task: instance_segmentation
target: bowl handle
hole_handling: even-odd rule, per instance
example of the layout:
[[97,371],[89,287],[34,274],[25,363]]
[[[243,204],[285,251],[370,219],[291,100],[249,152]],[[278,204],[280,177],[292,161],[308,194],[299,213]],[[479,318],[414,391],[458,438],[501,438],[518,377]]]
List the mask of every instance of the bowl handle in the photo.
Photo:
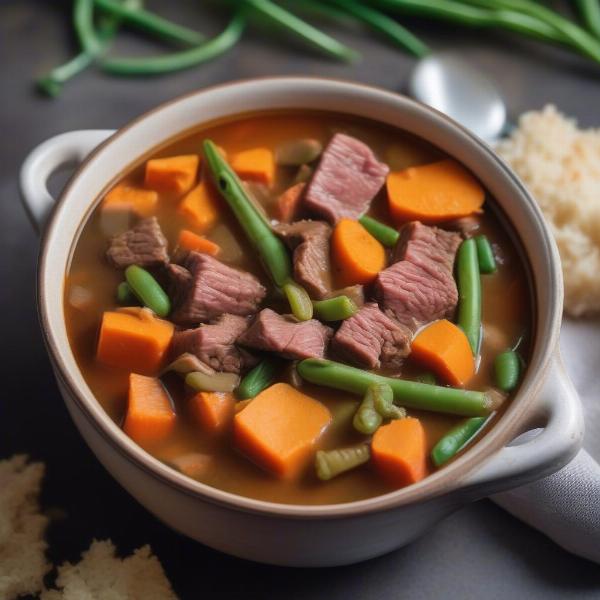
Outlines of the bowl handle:
[[544,427],[534,432],[526,433],[491,457],[480,469],[467,477],[459,487],[476,490],[477,497],[482,497],[539,479],[558,470],[573,458],[581,446],[583,435],[583,416],[579,398],[565,370],[558,349],[548,369],[548,376],[537,400],[537,408],[528,422],[535,427]]
[[36,231],[40,234],[55,204],[55,200],[48,190],[47,183],[51,175],[62,167],[79,165],[90,152],[114,133],[114,130],[80,130],[65,133],[55,136],[42,143],[32,150],[23,163],[20,173],[20,184],[21,198],[27,213]]

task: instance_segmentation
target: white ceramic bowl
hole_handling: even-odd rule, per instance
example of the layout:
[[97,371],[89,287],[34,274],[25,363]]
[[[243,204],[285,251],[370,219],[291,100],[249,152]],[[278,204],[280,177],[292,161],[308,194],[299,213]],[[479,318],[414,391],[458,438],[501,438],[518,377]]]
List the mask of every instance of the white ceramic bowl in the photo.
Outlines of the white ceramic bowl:
[[[557,249],[537,207],[513,172],[482,142],[443,115],[397,94],[353,83],[307,78],[271,78],[234,83],[192,93],[159,107],[118,131],[79,131],[59,135],[36,148],[25,161],[20,177],[24,203],[35,224],[44,231],[39,268],[39,311],[46,344],[64,400],[80,432],[104,466],[141,504],[174,529],[221,551],[249,559],[281,565],[320,566],[347,564],[380,555],[410,542],[438,520],[465,503],[527,482],[558,470],[578,451],[582,436],[582,418],[578,399],[563,369],[558,352],[558,337],[562,311],[562,283]],[[458,460],[413,486],[367,500],[327,506],[283,505],[245,498],[193,481],[162,464],[133,443],[105,413],[84,380],[69,345],[63,312],[64,280],[74,246],[86,220],[104,192],[132,163],[169,139],[199,124],[243,113],[276,109],[318,109],[371,118],[418,135],[465,164],[493,195],[521,241],[533,281],[535,299],[533,355],[519,392],[495,427]],[[64,163],[84,161],[56,203],[45,188],[49,175]],[[538,436],[524,445],[508,446],[517,435],[533,427],[544,428]]]

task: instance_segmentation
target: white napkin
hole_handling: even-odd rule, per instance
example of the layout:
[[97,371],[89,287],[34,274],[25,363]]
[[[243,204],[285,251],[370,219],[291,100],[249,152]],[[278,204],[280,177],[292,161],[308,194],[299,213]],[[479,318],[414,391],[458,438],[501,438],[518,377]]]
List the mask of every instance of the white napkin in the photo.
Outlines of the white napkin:
[[584,447],[572,461],[557,473],[528,485],[496,495],[491,499],[515,516],[544,533],[568,551],[600,564],[600,321],[564,319],[561,333],[561,349],[566,368],[580,396],[584,410],[585,428]]

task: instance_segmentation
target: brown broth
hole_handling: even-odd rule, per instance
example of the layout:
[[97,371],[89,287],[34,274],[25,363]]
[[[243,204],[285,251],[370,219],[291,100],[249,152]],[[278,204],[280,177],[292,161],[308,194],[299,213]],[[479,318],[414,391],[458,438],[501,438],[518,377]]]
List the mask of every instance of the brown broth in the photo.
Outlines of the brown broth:
[[[210,453],[215,459],[201,480],[209,485],[244,496],[277,502],[300,504],[324,504],[353,501],[378,495],[391,490],[367,465],[327,482],[320,482],[309,467],[298,480],[281,481],[261,470],[232,448],[230,434],[218,439],[210,438],[187,416],[184,384],[173,375],[166,382],[179,416],[175,431],[166,442],[148,450],[155,456],[166,462],[181,455],[193,452]],[[74,250],[65,288],[65,317],[72,348],[82,374],[100,403],[116,423],[121,423],[126,409],[128,371],[103,366],[95,360],[97,334],[102,312],[116,308],[115,290],[123,274],[109,266],[103,258],[109,232],[116,233],[131,225],[127,220],[109,222],[97,208],[85,225]],[[200,152],[202,139],[209,137],[230,153],[261,145],[272,148],[291,138],[312,137],[326,143],[334,131],[343,131],[362,139],[394,170],[439,159],[442,155],[438,150],[406,133],[370,121],[323,113],[274,113],[247,116],[236,120],[199,128],[166,145],[151,155],[155,157]],[[481,228],[500,255],[497,274],[482,277],[484,338],[478,371],[468,388],[482,390],[493,385],[491,370],[496,353],[514,344],[524,335],[521,353],[527,359],[529,326],[531,322],[531,303],[525,268],[513,242],[486,202]],[[351,428],[351,420],[359,398],[346,393],[307,385],[302,390],[323,402],[334,415],[333,423],[319,441],[318,448],[327,449],[354,443],[363,439]],[[268,281],[233,218],[224,206],[219,223],[206,236],[224,247],[219,259],[254,273],[268,286]],[[178,199],[162,193],[156,215],[172,249],[181,226],[188,226],[176,212]],[[422,420],[430,449],[461,418],[411,410],[410,414]],[[74,308],[69,301],[69,293],[75,285],[91,291],[93,300],[85,309]],[[273,199],[293,181],[295,170],[279,168],[272,192]],[[379,219],[389,221],[384,193],[373,201],[371,213]],[[409,358],[404,366],[402,376],[411,378],[424,371]],[[137,165],[123,179],[139,185],[142,181],[143,165]]]

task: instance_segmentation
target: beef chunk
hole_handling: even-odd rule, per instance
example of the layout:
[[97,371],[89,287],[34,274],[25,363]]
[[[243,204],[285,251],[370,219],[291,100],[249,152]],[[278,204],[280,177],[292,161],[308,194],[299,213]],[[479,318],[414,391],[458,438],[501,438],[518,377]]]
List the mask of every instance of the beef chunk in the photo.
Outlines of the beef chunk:
[[331,351],[345,362],[372,369],[381,367],[389,369],[397,369],[401,364],[403,358],[409,354],[410,348],[411,333],[408,328],[400,324],[382,312],[376,303],[371,302],[366,304],[354,315],[343,322],[332,340]]
[[235,342],[241,334],[247,330],[248,322],[246,318],[230,314],[224,314],[211,324],[203,325],[197,328],[175,332],[172,340],[170,353],[173,358],[178,357],[185,353],[189,353],[195,356],[201,361],[217,371],[221,371],[233,373],[239,373],[245,367],[251,366],[253,362],[251,355],[235,346]]
[[456,252],[461,241],[460,234],[423,225],[419,222],[414,222],[407,225],[403,230],[395,252],[396,263],[379,273],[375,283],[375,294],[385,311],[413,331],[421,325],[433,320],[452,316],[458,300],[458,294],[452,271]]
[[293,359],[320,358],[324,356],[328,342],[332,335],[332,329],[313,319],[308,321],[298,322],[293,317],[280,315],[270,309],[263,309],[257,316],[248,330],[238,339],[238,343],[253,348],[266,351],[275,352],[286,358]]
[[443,222],[442,227],[447,230],[459,232],[465,239],[474,236],[481,225],[480,220],[478,217],[472,215]]
[[384,184],[389,168],[378,160],[368,146],[359,140],[339,132],[330,141],[323,154],[317,169],[303,197],[302,204],[305,209],[324,218],[333,225],[342,218],[357,219],[366,211],[371,201]]
[[242,316],[247,316],[256,312],[267,291],[254,276],[231,267],[206,254],[190,252],[187,257],[183,266],[169,264],[169,273],[171,280],[170,290],[174,308],[171,318],[178,325],[191,325],[212,320],[224,313]]
[[275,230],[286,242],[289,247],[294,250],[293,258],[294,266],[294,274],[296,281],[305,287],[311,297],[322,300],[331,290],[331,274],[329,252],[329,241],[331,234],[331,228],[327,223],[320,221],[303,220],[288,224],[283,223],[275,226]]
[[160,226],[156,217],[150,217],[141,220],[132,228],[119,235],[114,236],[111,240],[106,255],[108,260],[114,267],[123,269],[130,265],[134,264],[144,267],[153,267],[162,265],[169,262],[167,250],[167,241],[161,230]]

